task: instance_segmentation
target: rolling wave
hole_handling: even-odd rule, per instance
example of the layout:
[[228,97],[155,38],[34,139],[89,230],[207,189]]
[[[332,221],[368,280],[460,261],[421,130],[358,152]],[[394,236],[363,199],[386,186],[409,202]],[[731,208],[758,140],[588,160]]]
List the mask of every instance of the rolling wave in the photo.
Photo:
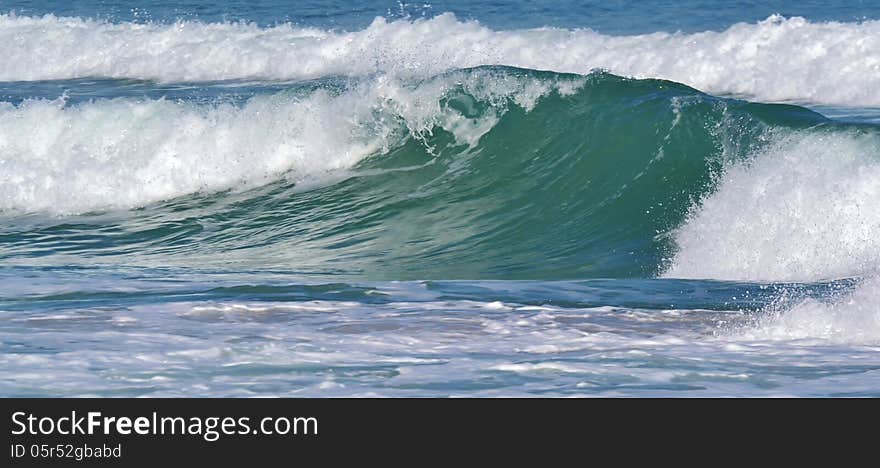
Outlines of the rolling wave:
[[485,67],[447,72],[427,79],[391,79],[385,75],[352,81],[318,80],[235,104],[121,98],[68,104],[62,100],[30,100],[0,108],[0,204],[12,220],[0,230],[1,255],[11,264],[111,263],[212,268],[278,269],[306,274],[375,279],[557,279],[658,276],[773,281],[814,281],[871,274],[880,248],[869,235],[880,226],[869,205],[880,184],[877,126],[835,122],[807,109],[785,104],[758,104],[714,97],[670,81],[628,79],[601,72],[585,76],[500,67]]
[[431,76],[448,70],[486,65],[501,65],[584,74],[598,67],[620,75],[674,80],[716,94],[744,95],[767,101],[804,101],[835,104],[880,105],[880,21],[866,21],[857,23],[811,22],[804,19],[773,16],[755,24],[736,24],[724,31],[689,34],[656,33],[636,36],[608,36],[589,30],[541,29],[494,31],[473,21],[460,21],[451,14],[443,14],[430,19],[389,21],[380,17],[361,31],[337,32],[284,24],[264,28],[252,24],[181,21],[171,24],[114,23],[73,17],[31,16],[0,15],[0,53],[6,58],[0,65],[0,81],[71,79],[92,76],[149,79],[167,82],[243,79],[296,80],[335,76],[361,76],[379,73],[397,76]]

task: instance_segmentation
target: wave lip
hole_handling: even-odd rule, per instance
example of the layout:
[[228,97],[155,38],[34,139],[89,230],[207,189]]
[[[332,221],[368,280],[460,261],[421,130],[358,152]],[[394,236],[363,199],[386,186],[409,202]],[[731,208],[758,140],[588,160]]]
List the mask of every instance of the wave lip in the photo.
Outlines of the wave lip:
[[308,79],[333,75],[358,76],[378,73],[428,76],[453,69],[491,64],[585,74],[598,67],[620,75],[678,81],[715,94],[740,94],[767,101],[791,100],[833,104],[880,105],[880,21],[814,23],[798,17],[786,18],[774,16],[755,24],[736,24],[724,31],[689,34],[658,33],[634,36],[608,36],[589,30],[541,29],[496,31],[472,21],[460,21],[448,13],[425,20],[388,21],[380,17],[362,31],[334,32],[285,24],[264,28],[250,24],[180,21],[173,24],[111,23],[77,18],[0,15],[0,51],[6,59],[0,66],[0,81],[65,79],[94,76],[151,79],[162,81],[199,81],[256,78],[272,80]]

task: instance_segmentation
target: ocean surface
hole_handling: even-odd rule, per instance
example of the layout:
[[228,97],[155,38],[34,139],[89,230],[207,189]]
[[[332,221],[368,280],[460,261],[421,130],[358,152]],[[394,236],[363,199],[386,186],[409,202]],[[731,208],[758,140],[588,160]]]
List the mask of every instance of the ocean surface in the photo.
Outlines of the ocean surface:
[[0,396],[662,396],[880,396],[880,1],[524,1],[399,3],[386,1],[146,1],[136,8],[114,1],[0,1]]

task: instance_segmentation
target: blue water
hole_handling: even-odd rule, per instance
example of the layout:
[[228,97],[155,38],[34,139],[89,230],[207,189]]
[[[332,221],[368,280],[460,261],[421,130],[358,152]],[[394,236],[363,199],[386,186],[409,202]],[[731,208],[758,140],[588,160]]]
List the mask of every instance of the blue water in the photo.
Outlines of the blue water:
[[0,396],[880,396],[880,212],[875,208],[880,173],[880,2],[714,2],[710,1],[494,2],[192,1],[146,1],[134,8],[122,1],[0,2],[0,191]]

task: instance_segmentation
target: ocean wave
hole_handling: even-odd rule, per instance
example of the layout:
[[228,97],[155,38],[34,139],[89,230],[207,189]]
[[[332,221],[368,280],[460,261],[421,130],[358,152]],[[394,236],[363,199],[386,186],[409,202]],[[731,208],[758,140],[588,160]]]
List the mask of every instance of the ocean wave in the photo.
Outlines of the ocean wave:
[[0,66],[0,80],[51,80],[93,76],[150,79],[168,82],[242,79],[293,80],[332,76],[359,76],[379,73],[400,76],[430,76],[447,70],[485,65],[501,65],[585,74],[598,67],[620,75],[678,81],[714,94],[739,94],[767,101],[799,101],[866,106],[880,106],[880,21],[867,21],[855,23],[813,22],[797,17],[772,16],[755,24],[736,24],[721,32],[681,33],[657,33],[634,36],[608,36],[589,30],[541,29],[496,31],[472,21],[461,21],[447,13],[428,19],[390,21],[380,17],[362,31],[336,32],[285,24],[263,28],[252,24],[181,21],[174,23],[114,23],[73,17],[0,15],[0,53],[6,58]]
[[[262,267],[395,279],[568,279],[590,277],[640,277],[656,275],[681,244],[673,265],[683,265],[691,246],[679,229],[697,201],[709,199],[726,167],[773,147],[773,133],[794,135],[824,130],[838,135],[823,116],[797,106],[757,104],[717,98],[669,81],[627,79],[601,72],[585,76],[498,67],[485,67],[445,73],[426,80],[403,80],[380,76],[353,82],[317,81],[234,105],[127,98],[86,101],[68,106],[64,101],[29,100],[0,108],[0,206],[19,219],[3,229],[9,240],[3,251],[9,259],[75,253],[80,262],[100,254],[102,261],[132,262],[131,256],[165,265],[195,262],[204,266],[239,261]],[[68,220],[45,215],[81,215]],[[45,219],[34,226],[26,219]]]
[[[43,224],[11,223],[1,233],[16,241],[5,246],[6,256],[28,258],[42,248],[126,262],[131,251],[170,266],[199,256],[203,266],[235,259],[262,266],[395,279],[559,279],[656,276],[755,281],[815,281],[871,275],[880,263],[880,246],[873,235],[880,227],[880,218],[870,208],[880,188],[880,136],[875,125],[838,123],[801,107],[721,99],[669,81],[627,79],[601,72],[586,76],[499,67],[485,67],[445,73],[425,80],[373,77],[351,82],[317,81],[254,97],[240,105],[137,98],[100,99],[73,104],[39,99],[0,106],[0,206],[7,216],[35,215]],[[52,230],[53,223],[83,223],[72,230]],[[84,228],[95,242],[79,242]],[[73,222],[57,215],[78,215]]]

